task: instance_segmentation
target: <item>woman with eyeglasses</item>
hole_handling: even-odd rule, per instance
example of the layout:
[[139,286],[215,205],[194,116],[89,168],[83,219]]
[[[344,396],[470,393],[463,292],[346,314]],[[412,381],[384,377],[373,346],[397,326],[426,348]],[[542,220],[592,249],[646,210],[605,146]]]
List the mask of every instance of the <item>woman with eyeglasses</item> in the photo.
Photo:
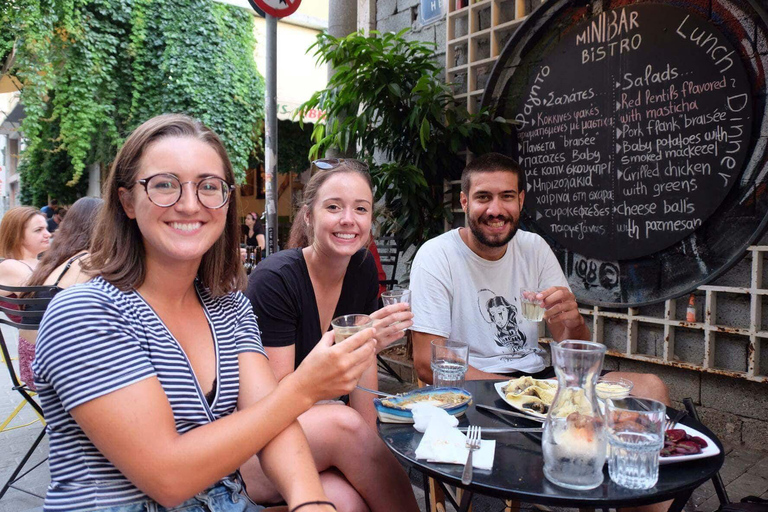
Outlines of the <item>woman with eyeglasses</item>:
[[332,337],[326,335],[293,375],[277,384],[264,353],[252,307],[239,290],[245,283],[239,256],[239,228],[233,169],[219,137],[199,122],[183,115],[163,115],[145,122],[134,131],[117,154],[105,190],[105,204],[99,216],[87,268],[96,276],[91,282],[61,291],[48,307],[39,332],[34,372],[49,430],[51,480],[44,507],[46,511],[105,510],[112,512],[203,509],[215,512],[262,510],[245,498],[236,469],[255,454],[292,511],[321,512],[336,510],[321,486],[306,439],[295,419],[319,400],[350,391],[373,359],[372,328],[333,346]]
[[[412,325],[408,304],[397,304],[377,310],[378,274],[373,258],[366,248],[371,236],[373,201],[372,183],[366,165],[355,160],[322,160],[312,163],[318,170],[303,190],[303,203],[296,216],[287,249],[272,255],[259,264],[250,276],[246,293],[258,318],[264,344],[277,379],[288,378],[302,363],[313,348],[329,330],[332,319],[342,315],[360,313],[371,315],[375,321],[377,349],[382,349],[404,335],[404,330]],[[350,395],[350,407],[340,404],[324,404],[315,406],[299,418],[310,445],[327,494],[337,503],[344,503],[346,511],[414,511],[418,508],[407,476],[376,433],[376,414],[371,394],[356,388]],[[255,458],[241,469],[250,493],[263,501],[279,499],[279,491],[271,486]],[[378,389],[377,367],[372,363],[360,379],[360,386]]]

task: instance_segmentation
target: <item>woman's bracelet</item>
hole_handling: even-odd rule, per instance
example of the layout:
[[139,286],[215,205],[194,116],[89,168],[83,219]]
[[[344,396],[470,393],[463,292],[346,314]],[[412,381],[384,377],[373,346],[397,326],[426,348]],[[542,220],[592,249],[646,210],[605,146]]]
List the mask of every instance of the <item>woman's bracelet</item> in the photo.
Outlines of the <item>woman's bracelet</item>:
[[301,508],[306,506],[313,505],[326,505],[331,506],[334,510],[338,510],[337,509],[333,503],[329,501],[309,501],[300,504],[290,510],[290,512],[295,512]]

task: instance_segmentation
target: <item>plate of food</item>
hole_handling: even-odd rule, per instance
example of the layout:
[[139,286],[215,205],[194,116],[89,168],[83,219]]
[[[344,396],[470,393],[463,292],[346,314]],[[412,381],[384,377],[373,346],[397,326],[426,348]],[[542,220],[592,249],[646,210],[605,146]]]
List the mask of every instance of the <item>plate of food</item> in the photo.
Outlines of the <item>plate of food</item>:
[[661,451],[658,464],[662,465],[699,459],[714,456],[719,454],[720,450],[716,444],[707,436],[692,427],[678,423],[674,428],[665,432],[665,444]]
[[553,380],[549,380],[535,379],[529,376],[525,376],[520,378],[495,383],[494,386],[500,397],[508,404],[515,409],[523,413],[542,419],[546,418],[549,408],[552,404],[557,390],[557,381]]
[[426,387],[389,398],[377,398],[373,400],[380,421],[384,423],[413,423],[412,409],[414,405],[424,403],[434,405],[443,409],[450,414],[457,417],[463,415],[472,401],[472,396],[469,391],[459,388],[438,388]]

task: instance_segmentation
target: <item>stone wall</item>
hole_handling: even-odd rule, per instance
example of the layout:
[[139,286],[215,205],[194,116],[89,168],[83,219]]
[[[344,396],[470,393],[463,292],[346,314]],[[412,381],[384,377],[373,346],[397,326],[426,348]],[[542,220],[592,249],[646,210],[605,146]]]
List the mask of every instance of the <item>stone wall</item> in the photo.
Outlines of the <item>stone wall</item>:
[[[768,384],[752,382],[742,379],[620,358],[608,357],[605,364],[605,369],[657,374],[669,386],[673,401],[678,407],[683,398],[690,397],[696,404],[703,421],[719,435],[723,441],[734,444],[742,444],[752,448],[766,449],[768,436]],[[417,21],[419,0],[378,0],[376,9],[377,31],[398,31],[407,27],[412,28],[407,38],[436,43],[437,61],[444,67],[446,31],[445,20],[423,27]],[[718,324],[741,326],[749,326],[749,303],[739,303],[737,299],[733,304],[718,303]],[[726,286],[750,286],[750,259],[746,258],[712,284]],[[744,361],[744,347],[737,342],[717,354],[718,366],[738,368]],[[663,329],[640,325],[639,341],[647,345],[650,353],[659,352],[663,344]],[[700,357],[696,351],[703,353],[703,345],[692,339],[688,347],[679,347],[685,353],[690,352],[691,358]],[[762,353],[761,369],[764,374],[768,366],[768,345]],[[408,278],[401,272],[406,268],[403,263],[398,278],[404,280]],[[612,336],[614,342],[620,347],[626,342]],[[702,314],[703,300],[698,300],[699,318]],[[768,277],[763,276],[763,287],[768,287]],[[759,244],[768,244],[768,237],[764,237]],[[684,309],[686,302],[684,298],[678,301]],[[764,317],[768,314],[768,303],[764,308]],[[685,344],[684,339],[678,338],[678,344]],[[768,318],[763,319],[763,326],[768,325]],[[725,339],[723,345],[729,344]]]
[[[435,44],[436,54],[436,59],[443,67],[445,63],[446,29],[445,19],[423,27],[418,21],[419,0],[377,0],[376,13],[376,29],[380,32],[397,32],[407,27],[412,30],[405,36],[409,40],[416,40]],[[445,2],[456,0],[441,0]]]

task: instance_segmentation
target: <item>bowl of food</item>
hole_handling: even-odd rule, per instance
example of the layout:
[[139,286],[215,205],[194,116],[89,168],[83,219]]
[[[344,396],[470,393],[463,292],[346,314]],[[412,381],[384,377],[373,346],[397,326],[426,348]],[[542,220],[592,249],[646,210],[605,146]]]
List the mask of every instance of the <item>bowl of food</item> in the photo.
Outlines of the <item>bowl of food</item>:
[[628,397],[633,387],[633,383],[627,379],[617,378],[600,378],[597,383],[595,389],[597,395],[601,400],[614,399],[622,399]]
[[426,387],[390,398],[378,398],[373,400],[380,421],[386,423],[414,423],[412,409],[416,404],[431,404],[444,410],[454,416],[462,416],[472,401],[472,396],[469,391],[459,388],[440,388]]

